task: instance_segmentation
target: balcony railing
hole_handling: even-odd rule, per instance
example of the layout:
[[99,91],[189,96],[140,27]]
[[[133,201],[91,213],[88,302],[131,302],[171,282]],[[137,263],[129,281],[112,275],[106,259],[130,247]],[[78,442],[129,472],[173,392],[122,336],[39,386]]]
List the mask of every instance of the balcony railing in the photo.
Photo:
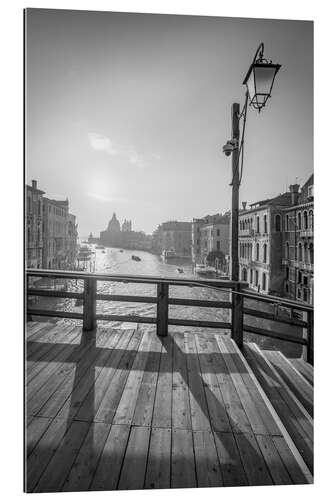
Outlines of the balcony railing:
[[[82,320],[84,330],[88,331],[96,329],[98,321],[117,321],[156,324],[157,336],[168,336],[168,325],[196,327],[230,329],[232,338],[242,348],[244,331],[298,344],[305,346],[307,360],[313,363],[313,307],[289,300],[250,292],[246,282],[214,279],[206,280],[202,279],[194,280],[179,278],[166,278],[146,276],[99,274],[93,273],[68,271],[27,269],[27,296],[37,296],[82,299],[83,303],[83,313],[78,313],[58,310],[38,309],[27,306],[27,317],[38,316],[69,318]],[[208,307],[231,310],[231,321],[229,322],[169,318],[169,305],[204,307]],[[156,317],[133,315],[96,314],[96,301],[111,301],[149,303],[157,305],[157,313]],[[156,297],[97,293],[97,285],[98,281],[150,284],[156,285]],[[169,286],[184,287],[198,287],[231,292],[231,300],[225,301],[173,298],[169,296]],[[70,292],[62,290],[41,289],[29,287],[29,277],[75,280],[83,280],[83,292]],[[251,316],[277,322],[305,328],[307,332],[306,338],[300,338],[287,334],[253,326],[244,323],[244,316]],[[261,311],[255,308],[244,307],[244,299],[275,305],[274,313]],[[296,319],[293,315],[294,311],[306,312],[307,316],[307,321]],[[290,317],[278,315],[279,308],[287,309],[290,313]]]
[[314,232],[313,228],[311,228],[304,230],[300,230],[300,237],[313,237],[314,233]]

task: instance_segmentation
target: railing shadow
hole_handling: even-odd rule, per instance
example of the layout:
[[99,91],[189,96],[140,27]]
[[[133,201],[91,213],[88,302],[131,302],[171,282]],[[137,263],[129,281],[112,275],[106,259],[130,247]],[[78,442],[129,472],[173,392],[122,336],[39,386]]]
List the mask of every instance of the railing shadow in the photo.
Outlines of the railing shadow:
[[[61,368],[69,363],[75,364],[68,378],[59,376],[58,367],[49,377],[58,376],[59,384],[54,386],[50,394],[45,393],[45,386],[40,387],[41,402],[36,415],[47,415],[45,408],[51,405],[53,413],[50,417],[55,418],[58,437],[54,441],[50,435],[49,445],[45,435],[27,457],[27,490],[45,492],[66,490],[70,491],[89,490],[95,472],[112,423],[112,417],[101,426],[94,420],[107,388],[100,377],[96,385],[96,378],[103,376],[103,367],[130,372],[135,358],[143,367],[144,373],[156,364],[163,370],[169,363],[162,362],[165,356],[176,360],[179,372],[185,385],[189,411],[192,398],[209,424],[214,436],[216,448],[222,450],[226,457],[231,457],[225,471],[220,467],[221,478],[216,480],[220,484],[228,484],[228,478],[236,484],[272,484],[276,482],[266,467],[265,462],[256,442],[251,424],[242,405],[240,398],[234,392],[233,397],[237,399],[238,412],[242,414],[243,422],[240,429],[240,422],[233,417],[232,407],[226,402],[218,379],[215,384],[207,384],[207,376],[219,377],[220,381],[234,372],[239,374],[247,370],[234,363],[226,363],[225,357],[229,355],[231,360],[237,355],[231,353],[222,355],[214,352],[186,352],[173,337],[171,342],[160,337],[162,352],[150,353],[150,358],[159,357],[158,362],[147,364],[147,354],[134,348],[128,348],[130,340],[119,348],[121,337],[110,347],[106,347],[100,339],[100,331],[82,332],[79,345],[65,344],[57,358],[52,358],[52,362],[61,363]],[[32,340],[27,342],[27,361],[38,361],[38,344],[46,344]],[[218,429],[212,420],[212,407],[218,419],[223,415],[224,425]],[[286,472],[284,485],[291,481]],[[241,459],[242,449],[247,451]],[[27,405],[28,416],[30,411],[28,400]],[[196,463],[196,469],[200,468],[200,463]],[[170,374],[170,367],[165,371]]]

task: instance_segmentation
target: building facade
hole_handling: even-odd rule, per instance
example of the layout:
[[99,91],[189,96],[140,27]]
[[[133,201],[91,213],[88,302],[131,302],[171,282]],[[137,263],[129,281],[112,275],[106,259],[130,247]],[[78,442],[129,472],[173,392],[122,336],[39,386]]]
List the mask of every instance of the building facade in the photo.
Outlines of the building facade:
[[152,237],[141,231],[132,231],[132,221],[125,219],[121,227],[120,223],[115,213],[114,212],[106,230],[100,233],[100,244],[111,247],[118,247],[127,249],[148,250],[152,250]]
[[156,231],[154,231],[152,240],[152,247],[154,252],[161,254],[164,252],[173,252],[175,257],[184,258],[191,258],[192,231],[191,222],[175,221],[168,221],[159,225]]
[[249,209],[244,208],[240,211],[239,220],[239,279],[248,282],[250,288],[258,292],[268,294],[283,295],[284,281],[284,275],[282,261],[283,219],[284,209],[291,206],[297,202],[294,190],[298,190],[298,185],[290,186],[290,191],[282,194],[274,198],[260,201],[251,205]]
[[44,239],[43,252],[43,267],[47,269],[66,269],[68,266],[68,214],[69,205],[68,200],[61,201],[47,198],[44,198],[43,223],[43,235]]
[[206,217],[199,219],[193,219],[192,226],[192,261],[195,263],[205,264],[208,256],[212,252],[222,252],[225,257],[229,256],[230,246],[230,213],[223,214],[207,215]]
[[313,305],[314,262],[314,176],[312,174],[303,186],[300,192],[297,196],[297,203],[291,208],[284,209],[283,220],[283,261],[284,283],[284,293],[286,297]]
[[26,250],[26,265],[30,268],[42,268],[43,260],[43,196],[44,192],[37,188],[37,180],[32,180],[31,186],[26,185],[26,208],[25,212]]

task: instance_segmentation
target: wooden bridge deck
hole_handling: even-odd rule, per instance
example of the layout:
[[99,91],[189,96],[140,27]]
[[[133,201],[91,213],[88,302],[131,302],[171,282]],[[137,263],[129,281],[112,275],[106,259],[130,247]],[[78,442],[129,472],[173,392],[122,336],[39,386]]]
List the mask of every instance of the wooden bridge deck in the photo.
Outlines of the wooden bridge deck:
[[99,328],[95,334],[82,333],[81,328],[47,323],[28,323],[26,351],[26,413],[26,490],[31,492],[189,487],[287,484],[312,482],[312,476],[243,356],[232,340],[221,334],[170,333],[168,337],[159,338],[152,329],[123,329]]

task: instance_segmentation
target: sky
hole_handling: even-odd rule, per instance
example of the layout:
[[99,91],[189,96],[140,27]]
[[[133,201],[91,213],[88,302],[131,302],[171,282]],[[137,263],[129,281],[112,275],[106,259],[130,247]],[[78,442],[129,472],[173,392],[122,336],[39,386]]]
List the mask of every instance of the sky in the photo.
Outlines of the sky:
[[169,220],[188,220],[229,210],[231,202],[231,158],[223,156],[222,147],[231,136],[231,106],[233,102],[244,103],[245,89],[242,82],[260,42],[264,42],[266,58],[282,65],[275,81],[271,99],[261,113],[249,108],[245,138],[244,167],[239,201],[253,202],[286,192],[290,183],[304,183],[313,171],[313,23],[308,21],[289,21],[212,17],[158,15],[38,9],[28,9],[26,21],[26,182],[36,179],[39,187],[49,196],[68,197],[71,213],[77,215],[79,235],[96,234],[105,229],[114,211],[120,221],[131,218],[134,229],[150,233],[162,222]]

